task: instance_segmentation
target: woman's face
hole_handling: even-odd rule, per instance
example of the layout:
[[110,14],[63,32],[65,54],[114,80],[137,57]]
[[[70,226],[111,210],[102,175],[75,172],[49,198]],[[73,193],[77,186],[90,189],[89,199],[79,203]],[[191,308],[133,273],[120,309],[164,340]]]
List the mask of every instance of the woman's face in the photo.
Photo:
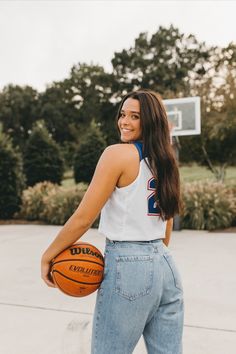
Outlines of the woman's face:
[[120,131],[121,137],[121,141],[124,142],[130,142],[138,140],[140,140],[142,136],[141,124],[140,119],[140,104],[138,100],[132,98],[128,98],[124,102],[120,112],[120,116],[118,120],[118,126]]

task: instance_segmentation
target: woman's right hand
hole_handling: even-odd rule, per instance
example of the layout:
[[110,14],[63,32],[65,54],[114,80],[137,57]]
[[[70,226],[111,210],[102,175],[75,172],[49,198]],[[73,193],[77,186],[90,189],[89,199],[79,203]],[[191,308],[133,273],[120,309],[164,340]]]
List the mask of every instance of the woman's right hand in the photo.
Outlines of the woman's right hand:
[[41,265],[41,277],[44,281],[49,287],[53,287],[55,288],[56,286],[51,275],[51,261],[49,261],[43,257],[42,256]]

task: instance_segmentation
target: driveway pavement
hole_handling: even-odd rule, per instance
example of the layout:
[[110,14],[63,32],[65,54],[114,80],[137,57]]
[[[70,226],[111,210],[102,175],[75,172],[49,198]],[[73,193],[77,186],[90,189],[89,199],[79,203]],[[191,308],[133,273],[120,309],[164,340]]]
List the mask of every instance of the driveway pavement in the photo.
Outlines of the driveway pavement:
[[[46,287],[40,279],[40,259],[43,251],[59,231],[60,227],[41,225],[0,225],[0,354],[89,354],[90,343],[91,323],[95,300],[95,294],[82,298],[74,298],[66,296],[57,290]],[[185,296],[184,354],[236,354],[236,233],[210,233],[203,231],[184,230],[173,232],[170,247],[182,276]],[[103,251],[104,245],[104,238],[98,234],[97,230],[91,229],[81,239],[93,243]],[[142,338],[133,354],[147,354]]]

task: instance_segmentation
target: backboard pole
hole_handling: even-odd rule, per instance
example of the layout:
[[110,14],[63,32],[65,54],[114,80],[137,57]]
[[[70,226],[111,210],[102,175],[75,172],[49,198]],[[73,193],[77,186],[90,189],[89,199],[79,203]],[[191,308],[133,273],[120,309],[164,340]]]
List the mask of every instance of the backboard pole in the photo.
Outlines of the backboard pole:
[[[179,136],[184,136],[197,135],[201,134],[201,117],[200,96],[195,96],[193,97],[186,97],[171,99],[167,99],[163,100],[167,115],[173,148],[176,156],[177,162],[179,161],[179,151],[180,149]],[[175,215],[174,220],[173,230],[181,230],[181,219],[179,215]]]
[[[172,139],[172,143],[175,153],[175,157],[176,155],[177,162],[179,162],[179,156],[180,144],[178,136],[173,136]],[[173,230],[176,231],[180,231],[181,229],[181,219],[180,215],[176,215],[174,216],[173,225]]]

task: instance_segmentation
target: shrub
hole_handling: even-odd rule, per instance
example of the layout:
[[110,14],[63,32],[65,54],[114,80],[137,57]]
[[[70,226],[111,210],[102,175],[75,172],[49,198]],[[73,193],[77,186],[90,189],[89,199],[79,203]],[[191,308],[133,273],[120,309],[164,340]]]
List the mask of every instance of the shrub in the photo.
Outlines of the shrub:
[[7,135],[0,133],[0,218],[7,219],[12,217],[15,212],[19,210],[21,202],[21,197],[22,191],[24,187],[25,178],[23,172],[23,163],[21,154],[16,150],[13,149],[12,141]]
[[85,192],[86,186],[81,184],[78,185],[69,189],[64,188],[49,182],[41,182],[32,187],[29,188],[23,192],[22,205],[20,212],[16,216],[24,219],[33,221],[34,220],[43,221],[49,224],[63,225],[76,209],[81,201]]
[[22,197],[22,204],[20,212],[15,216],[18,218],[24,218],[24,219],[33,221],[36,220],[40,220],[41,215],[45,207],[45,197],[46,197],[58,191],[59,187],[59,186],[50,182],[40,182],[33,186],[34,187],[29,187],[28,189],[24,190]]
[[31,186],[39,182],[48,181],[60,184],[63,176],[64,168],[64,164],[60,149],[56,142],[52,138],[49,134],[47,130],[42,122],[38,122],[34,128],[30,137],[27,142],[24,157],[24,168],[27,179],[27,185]]
[[48,223],[58,225],[63,225],[69,218],[74,212],[80,203],[83,197],[84,192],[77,187],[73,187],[69,189],[67,189],[60,187],[58,191],[55,191],[49,195],[44,199],[44,209],[40,215],[40,219]]
[[182,192],[184,207],[182,218],[182,227],[185,228],[201,230],[212,230],[231,226],[233,223],[236,211],[236,193],[231,187],[231,189],[220,182],[213,182],[208,180],[206,181],[202,181],[184,184]]
[[80,182],[84,182],[89,183],[91,180],[100,156],[106,146],[105,140],[98,126],[92,121],[89,131],[80,146],[79,149],[75,155],[74,170],[74,175],[76,183]]

